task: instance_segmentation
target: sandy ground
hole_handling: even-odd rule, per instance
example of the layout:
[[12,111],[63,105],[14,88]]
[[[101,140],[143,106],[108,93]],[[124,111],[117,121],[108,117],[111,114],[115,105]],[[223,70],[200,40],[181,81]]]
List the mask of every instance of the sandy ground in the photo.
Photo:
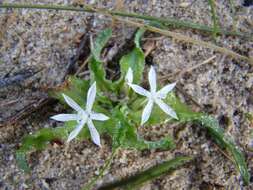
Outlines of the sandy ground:
[[[26,68],[43,69],[39,73],[18,85],[11,86],[0,89],[0,123],[4,121],[22,109],[46,96],[45,89],[60,84],[64,75],[68,61],[76,52],[80,36],[88,31],[96,33],[105,27],[111,26],[110,20],[105,20],[105,17],[84,13],[53,11],[17,10],[0,10],[0,72],[1,77],[21,72]],[[156,47],[149,57],[159,71],[161,78],[186,68],[190,68],[205,61],[211,57],[216,56],[214,60],[185,75],[175,77],[183,93],[177,92],[193,109],[207,112],[219,119],[221,125],[242,148],[246,155],[247,162],[252,175],[253,168],[252,152],[248,149],[252,146],[250,136],[250,124],[245,117],[245,113],[253,113],[253,82],[252,67],[246,62],[235,60],[215,52],[198,46],[178,42],[168,38],[161,38],[156,41]],[[99,149],[93,145],[90,141],[72,142],[68,148],[64,145],[49,145],[45,151],[32,153],[28,159],[32,170],[31,174],[25,174],[17,167],[14,154],[22,137],[41,128],[54,127],[58,124],[47,118],[62,109],[59,105],[38,113],[31,114],[31,116],[15,125],[6,125],[0,128],[0,189],[44,189],[64,190],[69,189],[80,189],[90,178],[96,174],[110,153],[110,141],[103,139],[103,148]],[[205,132],[193,125],[175,126],[166,125],[140,129],[140,134],[148,139],[155,140],[167,134],[175,136],[178,145],[174,151],[147,151],[139,152],[132,150],[121,150],[114,160],[111,168],[98,183],[99,184],[123,177],[151,166],[160,161],[171,158],[179,154],[196,156],[196,163],[176,171],[171,175],[164,176],[143,186],[142,190],[168,189],[253,189],[253,182],[247,187],[242,187],[240,177],[236,171],[235,167],[219,150]],[[172,16],[185,20],[189,20],[210,25],[212,21],[207,1],[198,0],[194,1],[140,0],[140,1],[126,0],[123,6],[124,10],[150,14],[156,16]],[[253,43],[239,38],[222,36],[217,38],[217,44],[231,49],[246,56],[253,56]],[[253,7],[242,7],[242,1],[235,1],[236,16],[236,28],[244,32],[252,32]],[[228,1],[217,1],[217,10],[220,22],[224,28],[231,29],[233,24],[232,14]],[[132,35],[133,29],[119,23],[114,29],[114,35],[113,40],[116,47],[123,43]],[[5,2],[78,4],[88,1],[72,0],[42,0],[13,1],[4,1]],[[198,39],[213,42],[212,36],[188,30],[174,30]],[[100,1],[96,6],[111,8],[116,8],[116,1]],[[185,94],[191,96],[196,101],[195,105]]]

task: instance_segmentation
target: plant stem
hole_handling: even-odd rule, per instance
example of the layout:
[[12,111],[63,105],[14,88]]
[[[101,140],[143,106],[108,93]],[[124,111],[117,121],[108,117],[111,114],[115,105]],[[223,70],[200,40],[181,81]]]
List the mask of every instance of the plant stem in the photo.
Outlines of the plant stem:
[[139,188],[146,182],[156,179],[158,177],[168,174],[173,171],[178,169],[193,160],[192,159],[191,157],[182,156],[178,156],[170,160],[165,161],[141,172],[124,179],[114,182],[105,185],[98,188],[98,190],[105,190],[122,189],[131,190]]
[[116,149],[113,149],[112,153],[108,159],[106,161],[103,167],[99,170],[99,174],[97,176],[93,177],[91,181],[82,189],[84,190],[91,190],[91,189],[100,177],[101,178],[104,174],[105,170],[107,170],[110,166],[115,155],[116,155],[119,148],[114,148]]
[[[114,16],[117,16],[135,18],[149,21],[153,21],[158,22],[167,26],[177,27],[188,28],[211,33],[215,31],[218,34],[229,35],[233,35],[243,37],[247,37],[247,39],[250,35],[232,31],[227,31],[219,29],[215,30],[215,28],[204,25],[197,23],[187,21],[183,21],[173,18],[161,18],[147,15],[143,15],[135,13],[131,13],[119,11],[112,11],[104,9],[97,9],[106,12]],[[94,11],[94,7],[93,7],[89,5],[84,5],[81,9],[81,7],[66,6],[54,5],[45,5],[23,4],[0,4],[0,8],[12,8],[23,9],[21,8],[36,9],[57,10],[71,11],[84,12],[96,13],[96,11]]]

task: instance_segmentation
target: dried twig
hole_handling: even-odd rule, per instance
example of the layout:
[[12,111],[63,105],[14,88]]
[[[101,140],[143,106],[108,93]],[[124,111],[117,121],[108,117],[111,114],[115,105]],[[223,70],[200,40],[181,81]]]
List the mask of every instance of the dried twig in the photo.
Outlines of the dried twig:
[[207,64],[213,61],[216,57],[216,55],[213,56],[207,59],[201,63],[200,63],[189,68],[187,68],[181,71],[177,71],[169,75],[163,76],[158,79],[162,81],[167,80],[172,80],[176,78],[176,80],[179,80],[184,74],[192,71],[198,68],[203,65]]
[[76,77],[79,73],[80,75],[81,70],[82,71],[89,61],[91,57],[91,55],[89,55],[84,61],[82,64],[75,73],[75,75]]
[[29,105],[25,107],[16,114],[7,119],[7,121],[3,123],[5,124],[0,125],[0,127],[6,126],[9,125],[13,125],[22,120],[26,118],[37,111],[44,107],[48,105],[53,104],[58,101],[51,98],[45,98],[38,101],[36,101]]
[[[83,64],[86,62],[84,60],[88,61],[87,60],[88,58],[90,53],[90,49],[88,48],[87,44],[89,44],[89,32],[88,32],[82,36],[81,41],[75,55],[69,59],[69,60],[65,74],[63,78],[65,81],[66,76],[70,74],[74,74],[77,75],[82,69],[85,65],[83,65],[76,71],[77,67],[77,63],[82,60]],[[91,26],[86,27],[89,28],[91,28]]]
[[146,29],[153,32],[159,33],[168,37],[171,37],[177,40],[202,46],[207,48],[212,49],[221,53],[229,56],[247,61],[252,65],[253,65],[253,58],[244,56],[237,53],[233,51],[226,48],[221,47],[204,41],[195,39],[192,38],[178,33],[161,29],[151,26],[137,22],[119,18],[115,18],[121,21],[137,27],[145,28]]

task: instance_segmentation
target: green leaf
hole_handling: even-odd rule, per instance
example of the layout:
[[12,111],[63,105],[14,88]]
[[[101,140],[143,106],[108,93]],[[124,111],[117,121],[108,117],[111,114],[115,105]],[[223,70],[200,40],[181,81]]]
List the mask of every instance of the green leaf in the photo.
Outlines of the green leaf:
[[[69,77],[65,83],[57,89],[53,91],[49,92],[49,95],[54,98],[58,99],[63,105],[67,105],[62,95],[63,94],[65,94],[70,97],[75,101],[82,107],[86,106],[85,105],[87,92],[88,92],[90,82],[87,80],[80,79],[74,76],[69,76]],[[103,95],[104,94],[98,91],[96,96],[96,100],[95,104],[97,102],[101,103],[110,107],[112,106],[112,104],[111,100],[107,97]]]
[[161,163],[146,170],[133,175],[127,178],[102,186],[97,190],[103,190],[122,189],[131,190],[135,189],[140,188],[140,186],[149,181],[161,176],[169,173],[181,167],[192,160],[192,158],[190,157],[183,156],[179,156],[175,158]]
[[66,103],[62,95],[63,93],[70,97],[71,98],[81,106],[84,106],[86,99],[87,92],[89,87],[89,81],[80,79],[76,78],[78,77],[70,76],[64,84],[56,90],[49,93],[50,96],[55,98],[59,100],[62,104],[66,105]]
[[101,52],[104,47],[111,37],[112,35],[112,31],[109,27],[108,29],[106,29],[99,33],[97,37],[94,42],[95,43],[91,42],[91,52],[94,58],[97,62],[101,62],[100,58]]
[[135,42],[135,46],[140,49],[141,49],[140,43],[141,39],[144,34],[146,30],[144,28],[140,28],[136,33],[135,35],[134,42]]
[[89,68],[91,72],[91,80],[92,82],[96,81],[97,85],[99,90],[106,91],[116,91],[115,83],[114,85],[111,80],[106,79],[106,73],[104,67],[104,63],[101,61],[100,56],[102,50],[110,38],[112,34],[112,30],[110,29],[106,29],[101,32],[100,32],[95,40],[94,45],[92,42],[91,45],[91,50],[92,56],[90,60],[89,61]]
[[91,58],[90,62],[89,63],[89,68],[91,72],[91,81],[96,81],[96,82],[98,89],[102,90],[103,91],[115,91],[114,85],[111,80],[106,79],[106,74],[104,69],[103,62],[98,61],[94,58]]
[[122,78],[121,80],[124,80],[124,76],[125,76],[130,66],[133,71],[133,83],[138,84],[141,82],[144,68],[145,62],[145,57],[143,51],[139,48],[135,47],[130,53],[122,57],[120,61],[121,74]]
[[26,160],[26,154],[27,154],[33,151],[39,150],[43,150],[48,144],[54,140],[59,139],[63,139],[67,138],[68,134],[74,128],[68,127],[60,127],[56,128],[45,128],[41,129],[34,134],[28,135],[22,140],[20,148],[17,150],[16,155],[16,159],[18,166],[26,172],[30,171],[28,164]]
[[123,56],[120,61],[121,78],[116,82],[120,85],[123,85],[124,80],[127,72],[130,67],[133,71],[133,83],[138,84],[142,81],[142,77],[144,69],[145,63],[145,56],[140,46],[140,41],[145,31],[145,29],[140,29],[136,32],[134,40],[135,44],[135,48],[129,53]]

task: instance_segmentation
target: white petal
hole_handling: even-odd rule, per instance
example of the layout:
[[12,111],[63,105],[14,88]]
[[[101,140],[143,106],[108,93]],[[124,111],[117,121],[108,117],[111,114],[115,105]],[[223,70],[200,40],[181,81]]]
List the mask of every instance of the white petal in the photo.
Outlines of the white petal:
[[110,118],[105,115],[101,113],[92,113],[90,116],[92,120],[95,120],[104,121],[109,119]]
[[162,101],[163,100],[157,99],[155,100],[159,107],[167,114],[173,118],[178,119],[177,115],[173,109]]
[[150,86],[150,91],[154,93],[155,91],[156,93],[156,73],[154,68],[153,67],[152,65],[148,74],[148,78]]
[[164,87],[157,92],[158,97],[162,98],[166,98],[167,94],[171,91],[172,91],[172,90],[176,85],[176,81],[175,83],[169,84]]
[[95,100],[96,94],[96,83],[95,81],[89,89],[87,95],[87,96],[86,110],[89,112],[91,111],[93,104]]
[[100,147],[101,147],[100,138],[100,136],[93,123],[92,120],[88,119],[88,122],[87,123],[91,136],[93,142]]
[[83,127],[86,122],[86,120],[82,120],[70,134],[67,140],[67,143],[74,139],[80,132],[81,131]]
[[75,114],[57,114],[59,115],[55,115],[49,118],[59,121],[63,121],[63,122],[67,121],[71,121],[79,119],[77,118],[79,117]]
[[143,111],[142,116],[141,125],[142,125],[147,121],[148,121],[149,118],[151,114],[154,102],[152,101],[154,100],[149,100]]
[[133,72],[130,66],[125,77],[126,82],[131,84],[132,82],[133,84]]
[[64,94],[62,94],[67,104],[72,108],[78,112],[80,112],[82,109],[75,101],[68,96]]
[[133,84],[129,84],[130,87],[137,93],[144,96],[149,97],[150,92],[143,88],[137,85]]

